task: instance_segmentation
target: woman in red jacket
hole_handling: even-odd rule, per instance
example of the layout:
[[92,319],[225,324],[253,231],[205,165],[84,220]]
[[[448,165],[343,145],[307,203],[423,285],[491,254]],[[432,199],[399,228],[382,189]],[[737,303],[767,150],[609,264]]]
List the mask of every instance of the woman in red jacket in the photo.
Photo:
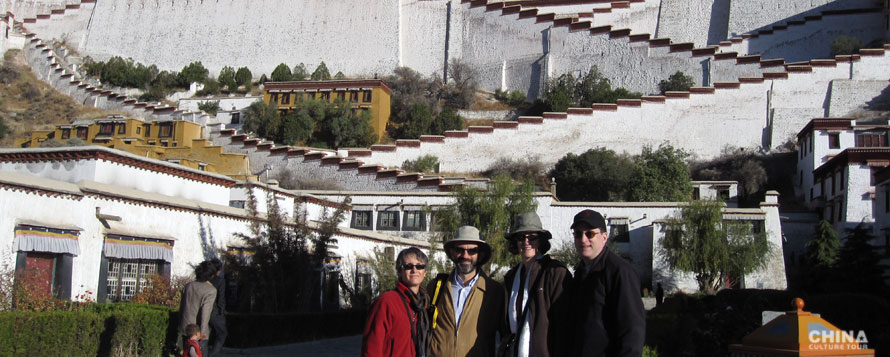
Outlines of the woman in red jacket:
[[426,293],[420,287],[426,275],[427,257],[420,249],[412,247],[401,251],[396,260],[396,267],[398,279],[395,289],[385,292],[377,298],[373,305],[367,321],[362,340],[362,356],[411,356],[424,357],[427,348],[429,319],[425,312],[428,305],[428,299]]

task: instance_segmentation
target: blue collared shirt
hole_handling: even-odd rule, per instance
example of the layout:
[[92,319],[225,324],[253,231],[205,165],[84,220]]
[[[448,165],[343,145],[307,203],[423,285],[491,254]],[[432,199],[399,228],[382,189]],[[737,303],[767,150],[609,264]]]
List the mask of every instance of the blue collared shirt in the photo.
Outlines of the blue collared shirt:
[[458,326],[460,322],[462,313],[467,300],[476,282],[481,274],[477,271],[475,276],[468,284],[464,285],[463,281],[458,274],[456,270],[452,275],[452,289],[453,305],[455,316],[455,325]]

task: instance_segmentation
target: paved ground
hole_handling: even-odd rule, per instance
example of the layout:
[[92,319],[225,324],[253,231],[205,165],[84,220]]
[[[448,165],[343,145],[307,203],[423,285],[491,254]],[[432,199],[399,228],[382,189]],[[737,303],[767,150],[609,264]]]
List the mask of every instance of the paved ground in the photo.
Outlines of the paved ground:
[[360,353],[362,335],[351,336],[314,341],[294,344],[244,349],[240,349],[224,348],[222,356],[227,357],[254,356],[312,356],[323,357],[346,356],[358,356]]

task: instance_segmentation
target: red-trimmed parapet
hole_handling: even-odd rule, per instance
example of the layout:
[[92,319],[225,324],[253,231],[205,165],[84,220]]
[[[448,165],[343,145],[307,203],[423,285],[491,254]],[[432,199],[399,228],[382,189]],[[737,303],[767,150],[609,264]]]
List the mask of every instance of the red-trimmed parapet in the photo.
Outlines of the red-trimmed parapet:
[[690,95],[690,92],[686,91],[666,91],[664,94],[665,97],[669,99],[688,99]]
[[569,115],[590,115],[594,112],[592,108],[568,108],[566,112],[568,116]]
[[580,21],[578,22],[570,23],[569,28],[569,32],[585,31],[590,29],[591,23],[590,21]]
[[813,67],[808,65],[788,65],[790,66],[785,66],[785,70],[790,73],[809,73],[813,72]]
[[836,62],[840,63],[855,62],[860,60],[860,56],[858,55],[837,55],[839,56],[835,56],[835,58]]
[[339,163],[339,167],[338,169],[342,171],[347,170],[357,170],[363,163],[363,162],[355,160],[345,160]]
[[288,150],[287,155],[288,158],[300,156],[305,156],[308,152],[309,154],[310,150],[303,148],[292,148]]
[[376,152],[392,152],[396,151],[396,145],[375,144],[370,147],[370,150]]
[[618,109],[618,104],[608,103],[594,103],[593,105],[592,103],[591,111],[617,111]]
[[459,131],[455,130],[444,131],[444,136],[447,138],[466,138],[469,136],[469,132],[464,130]]
[[862,56],[884,56],[886,51],[882,48],[877,48],[879,49],[860,49],[859,51],[859,55]]
[[784,66],[785,63],[784,59],[778,59],[760,60],[760,67],[763,68],[776,67],[780,66]]
[[372,150],[368,149],[348,149],[346,154],[350,157],[367,157],[372,156]]
[[[246,140],[248,136],[245,134],[235,134],[237,135],[232,135],[231,140],[231,142],[242,142]],[[134,106],[139,107],[140,105],[144,106],[146,104],[144,103],[138,103]]]
[[815,59],[809,61],[811,67],[837,67],[837,61],[833,59]]
[[359,166],[358,170],[358,174],[371,174],[375,175],[383,168],[379,165],[374,164],[372,165],[363,165]]
[[590,35],[594,35],[607,34],[611,32],[612,25],[606,25],[606,26],[602,26],[594,27],[590,29]]
[[519,117],[518,117],[517,121],[522,124],[543,124],[544,118],[539,116],[521,116]]
[[324,166],[331,165],[335,165],[339,166],[345,159],[345,158],[337,156],[326,156],[328,157],[323,157],[321,160],[321,165]]
[[715,91],[715,87],[691,87],[689,91],[692,94],[713,94]]
[[761,61],[761,56],[759,55],[751,55],[747,56],[737,56],[736,59],[736,63],[739,64],[743,64],[760,63]]
[[712,56],[716,54],[717,48],[715,47],[708,47],[706,48],[702,48],[694,49],[693,48],[691,53],[693,57],[695,57]]
[[269,150],[270,151],[269,155],[272,156],[286,156],[291,148],[290,146],[276,146],[278,147],[274,147]]
[[667,47],[671,45],[671,42],[669,38],[655,38],[657,39],[653,39],[649,40],[649,47],[652,48],[663,47]]
[[739,82],[713,82],[714,88],[721,89],[731,89],[740,88],[741,83]]
[[256,145],[256,151],[270,151],[274,144],[273,142],[262,142]]
[[376,179],[378,180],[383,179],[394,178],[401,174],[403,172],[400,170],[393,169],[389,169],[387,170],[381,170],[376,172]]
[[443,178],[435,176],[437,177],[422,177],[417,180],[417,186],[420,187],[434,187],[438,186],[442,183],[442,179]]
[[518,127],[519,123],[515,121],[494,121],[493,124],[493,128],[498,129],[518,129]]
[[532,18],[537,18],[538,9],[527,9],[525,10],[521,10],[518,17],[519,19]]
[[788,77],[788,72],[765,72],[767,73],[763,73],[763,78],[772,80],[779,79],[787,79]]
[[551,13],[545,13],[543,14],[538,14],[534,17],[536,17],[536,23],[554,22],[555,20],[555,14]]
[[497,3],[492,3],[486,4],[486,11],[495,11],[503,9],[505,4],[502,2],[495,2]]
[[644,96],[640,98],[642,102],[653,103],[664,103],[667,97],[663,96]]
[[611,39],[615,39],[620,38],[629,37],[631,33],[631,29],[616,29],[618,30],[613,30],[609,31],[609,38]]
[[682,52],[691,52],[694,48],[694,43],[688,42],[690,43],[678,43],[670,44],[669,47],[669,52],[671,53]]
[[492,133],[494,129],[492,126],[470,126],[466,129],[469,133],[484,134]]
[[53,9],[50,14],[53,15],[62,15],[65,13],[65,9]]
[[520,13],[522,9],[521,6],[517,5],[513,5],[509,6],[505,6],[502,10],[502,15],[507,15],[516,14]]
[[405,174],[400,174],[396,176],[396,183],[407,183],[412,182],[416,183],[422,176],[422,174],[420,173],[409,173]]
[[304,162],[313,161],[318,161],[322,160],[325,156],[326,155],[322,152],[310,152],[303,155],[304,161]]
[[67,4],[65,8],[66,10],[73,9],[78,9],[80,8],[80,4]]
[[642,103],[642,99],[618,99],[616,103],[617,107],[641,107]]
[[439,143],[444,143],[445,136],[439,135],[421,135],[419,139],[420,142]]
[[471,0],[470,3],[470,8],[474,8],[479,7],[486,6],[487,2],[487,0]]
[[419,148],[421,144],[421,141],[416,139],[397,139],[396,142],[396,147],[398,147]]
[[544,112],[542,115],[543,118],[548,120],[555,119],[567,119],[567,113],[563,112]]
[[629,42],[633,43],[638,42],[644,42],[649,41],[649,40],[651,36],[650,34],[633,34],[629,36]]
[[252,138],[248,138],[243,141],[242,145],[246,148],[250,147],[254,147],[259,144],[261,140],[259,139]]
[[219,135],[222,136],[231,136],[235,134],[235,129],[222,129],[219,131]]
[[762,83],[766,80],[762,77],[739,77],[739,82],[744,84],[745,83],[751,84],[758,83]]

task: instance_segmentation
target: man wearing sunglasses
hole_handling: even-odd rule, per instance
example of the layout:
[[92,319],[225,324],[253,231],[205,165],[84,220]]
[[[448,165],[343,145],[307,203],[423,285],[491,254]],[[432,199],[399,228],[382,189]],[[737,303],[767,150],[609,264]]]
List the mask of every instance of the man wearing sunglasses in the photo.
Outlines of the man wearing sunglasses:
[[577,214],[571,227],[574,238],[574,245],[581,259],[575,269],[575,276],[573,280],[571,298],[574,320],[571,327],[572,335],[573,356],[641,356],[645,335],[645,315],[639,290],[640,286],[639,279],[633,267],[621,257],[611,252],[606,246],[608,239],[608,233],[604,218],[600,213],[592,210],[584,210]]
[[490,278],[479,268],[490,259],[492,252],[490,246],[480,238],[479,229],[469,226],[463,226],[458,229],[457,235],[444,244],[446,253],[455,265],[455,270],[449,274],[440,274],[425,287],[432,298],[433,311],[432,324],[430,331],[430,356],[491,356],[495,355],[496,334],[503,326],[505,307],[505,294],[503,286]]

